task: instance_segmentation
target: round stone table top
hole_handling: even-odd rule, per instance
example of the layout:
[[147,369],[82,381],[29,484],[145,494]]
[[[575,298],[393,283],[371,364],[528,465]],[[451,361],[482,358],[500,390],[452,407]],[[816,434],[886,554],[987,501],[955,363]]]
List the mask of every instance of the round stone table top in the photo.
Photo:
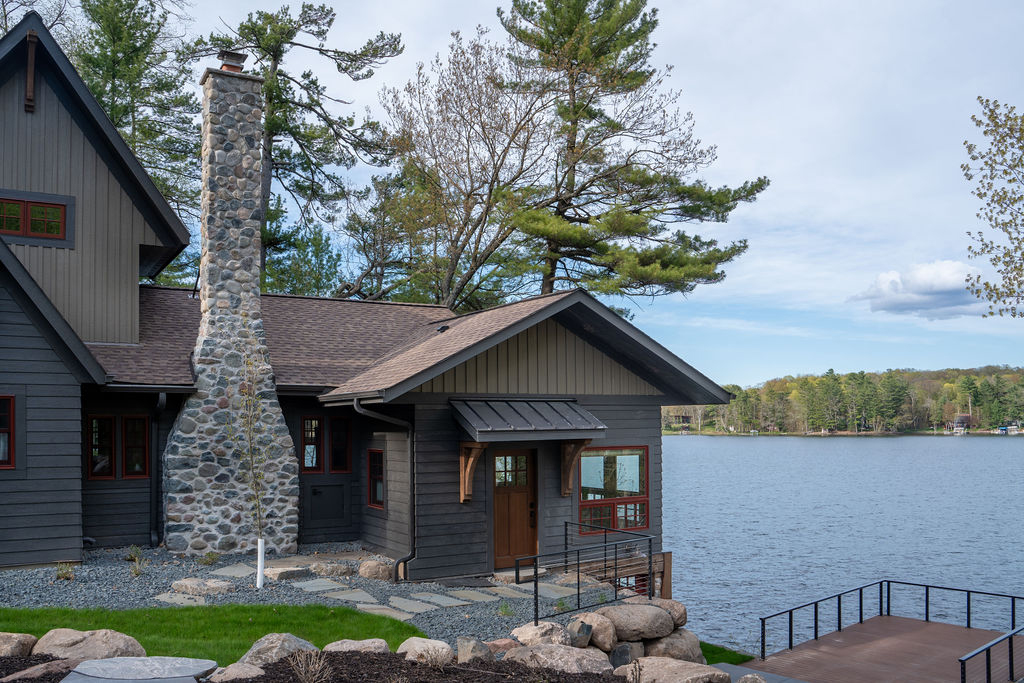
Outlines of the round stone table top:
[[121,657],[83,661],[74,669],[75,673],[100,679],[143,681],[186,677],[197,678],[203,677],[217,669],[218,664],[213,660],[158,656],[150,657]]

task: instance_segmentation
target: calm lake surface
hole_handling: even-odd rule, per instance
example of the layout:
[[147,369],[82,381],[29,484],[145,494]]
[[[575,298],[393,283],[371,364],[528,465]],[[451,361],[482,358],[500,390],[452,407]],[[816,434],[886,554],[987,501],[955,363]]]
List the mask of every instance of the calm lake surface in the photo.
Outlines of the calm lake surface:
[[[687,435],[664,437],[664,548],[673,551],[673,594],[689,608],[689,627],[702,639],[754,652],[759,641],[759,617],[884,578],[1024,596],[1024,436],[910,437],[720,437]],[[1009,600],[975,598],[972,611],[973,625],[1002,631],[1009,628]],[[893,587],[893,615],[923,617],[923,589]],[[931,616],[962,623],[966,609],[964,595],[933,595]],[[770,622],[768,644],[781,647],[787,622],[784,616]],[[857,619],[857,595],[843,598],[846,619]],[[837,604],[821,607],[822,623],[834,628]],[[878,589],[865,598],[865,614],[877,613]],[[797,631],[810,629],[811,610],[797,620]]]

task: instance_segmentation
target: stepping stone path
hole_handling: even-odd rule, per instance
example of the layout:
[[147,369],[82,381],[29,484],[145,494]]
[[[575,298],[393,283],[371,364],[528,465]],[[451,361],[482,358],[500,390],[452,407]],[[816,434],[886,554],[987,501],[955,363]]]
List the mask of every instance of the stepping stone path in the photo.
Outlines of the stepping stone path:
[[360,589],[348,590],[324,593],[324,596],[334,599],[352,602],[363,603],[378,603],[377,599],[365,591]]
[[470,603],[464,600],[460,600],[447,595],[423,592],[421,593],[414,593],[409,597],[419,600],[433,603],[442,607],[452,607],[469,605]]
[[494,602],[500,600],[497,596],[470,589],[463,589],[461,590],[453,590],[449,593],[458,598],[475,602]]
[[293,579],[305,578],[311,575],[309,567],[283,566],[278,567],[271,567],[265,568],[264,573],[265,578],[274,581],[279,581]]
[[181,579],[173,582],[171,587],[173,591],[191,595],[219,595],[226,594],[235,590],[234,585],[227,581],[219,579],[201,579],[193,577]]
[[166,592],[161,594],[154,596],[154,600],[177,606],[197,606],[206,604],[205,597],[189,595],[173,592]]
[[521,598],[527,598],[532,596],[532,592],[529,593],[506,586],[498,586],[486,589],[494,593],[499,596],[516,599]]
[[360,611],[389,617],[404,621],[410,619],[413,615],[393,608],[380,605],[359,604],[357,607]]
[[243,563],[237,563],[212,571],[211,574],[217,576],[221,576],[235,578],[243,578],[256,574],[256,569]]
[[437,609],[438,605],[433,604],[396,596],[392,596],[389,601],[392,606],[405,612],[420,613],[432,610]]
[[307,592],[316,592],[333,591],[339,589],[347,588],[349,586],[324,578],[320,578],[311,580],[295,582],[292,585]]
[[540,583],[538,586],[538,594],[542,597],[550,599],[557,599],[567,597],[571,595],[575,596],[577,592],[576,587],[568,587],[545,583]]

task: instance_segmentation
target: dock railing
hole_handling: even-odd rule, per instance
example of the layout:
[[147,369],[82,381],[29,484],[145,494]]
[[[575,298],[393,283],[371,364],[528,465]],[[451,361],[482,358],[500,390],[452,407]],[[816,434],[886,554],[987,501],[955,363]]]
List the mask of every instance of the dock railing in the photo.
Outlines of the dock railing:
[[1014,645],[1013,638],[1024,632],[1024,624],[1011,630],[969,653],[959,658],[961,678],[961,683],[967,683],[967,667],[968,661],[981,654],[985,656],[986,683],[992,683],[992,651],[994,647],[1005,641],[1007,642],[1008,681],[1015,681]]
[[[863,623],[865,612],[865,590],[869,593],[869,600],[874,601],[877,586],[877,616],[892,616],[892,594],[894,586],[923,588],[924,620],[931,621],[931,608],[932,592],[939,591],[964,594],[966,611],[965,626],[972,629],[972,597],[979,596],[1008,599],[1010,603],[1010,632],[960,658],[962,677],[966,681],[966,661],[985,652],[986,660],[990,661],[992,648],[1005,640],[1009,640],[1010,671],[1013,671],[1013,659],[1012,638],[1024,628],[1017,628],[1017,600],[1024,601],[1024,597],[1006,594],[947,587],[927,584],[884,579],[838,593],[760,618],[760,659],[765,659],[767,655],[767,628],[769,620],[786,615],[788,619],[788,649],[794,649],[794,613],[809,608],[813,608],[813,639],[817,640],[821,633],[821,604],[832,600],[836,601],[835,629],[829,629],[823,632],[841,631],[849,623],[844,620],[843,597],[856,593],[859,607],[857,623]],[[991,668],[989,665],[989,681]]]

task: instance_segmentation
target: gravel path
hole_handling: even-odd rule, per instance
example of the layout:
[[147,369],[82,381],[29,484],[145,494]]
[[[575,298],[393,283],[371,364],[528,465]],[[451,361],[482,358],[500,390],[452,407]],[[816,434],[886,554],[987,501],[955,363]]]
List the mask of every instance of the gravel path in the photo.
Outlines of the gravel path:
[[[294,585],[305,580],[266,582],[262,590],[255,589],[255,577],[237,578],[211,575],[214,570],[241,562],[256,567],[253,556],[225,556],[212,565],[201,565],[196,559],[175,555],[161,548],[143,548],[145,565],[140,576],[132,576],[132,562],[126,560],[128,548],[86,550],[83,564],[74,566],[74,580],[58,579],[55,567],[5,570],[0,585],[0,607],[99,607],[113,609],[170,606],[154,598],[170,591],[173,581],[187,577],[216,578],[231,582],[235,589],[228,594],[204,596],[206,604],[283,604],[292,605],[315,604],[356,606],[356,603],[329,598],[322,592],[308,592]],[[463,606],[441,607],[413,615],[408,621],[432,637],[454,644],[458,635],[471,635],[485,640],[507,637],[512,629],[533,620],[532,593],[523,592],[523,598],[499,597],[497,601],[475,602]],[[353,589],[361,589],[375,598],[380,605],[388,606],[391,597],[415,599],[414,593],[450,595],[459,588],[429,582],[394,584],[355,576],[329,577]],[[331,543],[302,546],[302,556],[360,550],[360,545],[351,543]],[[540,598],[540,614],[554,613],[560,605],[558,600]],[[574,614],[560,614],[547,620],[569,623]],[[576,603],[574,595],[562,601],[561,606]],[[485,587],[472,587],[477,591],[490,593]],[[586,594],[593,602],[595,593]]]

